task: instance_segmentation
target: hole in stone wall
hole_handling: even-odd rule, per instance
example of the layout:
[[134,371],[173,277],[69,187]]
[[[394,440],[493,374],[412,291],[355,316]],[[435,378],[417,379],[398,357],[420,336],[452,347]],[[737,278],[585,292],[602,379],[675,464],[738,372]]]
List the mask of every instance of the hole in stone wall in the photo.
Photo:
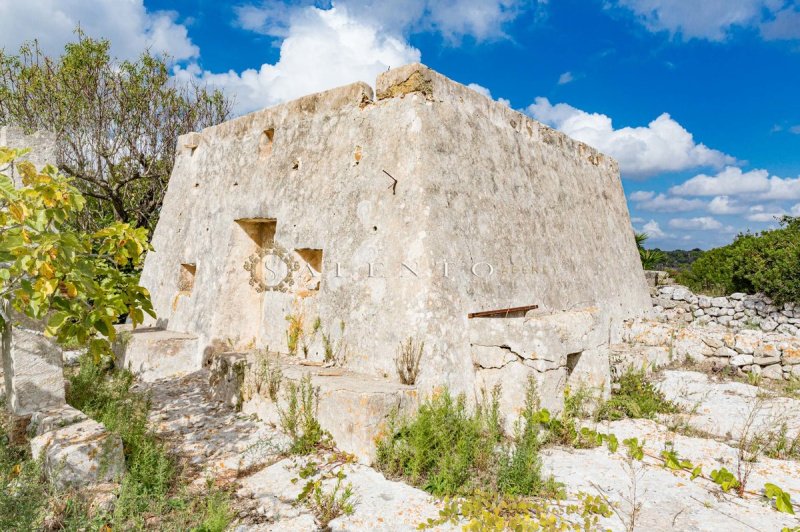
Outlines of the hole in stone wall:
[[309,290],[318,290],[321,280],[321,276],[323,261],[323,249],[316,249],[305,248],[295,250],[305,264],[301,266],[300,272],[302,285]]
[[259,142],[259,155],[265,157],[271,154],[274,137],[274,128],[270,128],[263,131],[260,137]]
[[185,264],[181,264],[179,273],[178,290],[181,292],[186,292],[191,293],[193,289],[196,272],[196,265],[192,263],[187,263]]
[[235,221],[253,242],[258,249],[273,247],[274,240],[277,224],[277,220],[268,218],[254,218],[250,219],[240,219]]
[[581,358],[582,352],[577,352],[575,353],[571,353],[567,355],[566,367],[567,371],[567,376],[571,375],[577,366]]

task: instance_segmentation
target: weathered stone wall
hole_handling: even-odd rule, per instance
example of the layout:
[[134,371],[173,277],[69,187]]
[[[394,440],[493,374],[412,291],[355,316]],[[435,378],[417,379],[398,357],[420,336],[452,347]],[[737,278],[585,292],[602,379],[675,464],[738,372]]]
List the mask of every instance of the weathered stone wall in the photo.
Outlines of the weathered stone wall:
[[[5,146],[20,149],[29,148],[30,152],[22,158],[33,162],[39,169],[47,164],[57,164],[57,149],[54,135],[48,132],[38,131],[29,135],[24,132],[21,128],[10,126],[0,126],[0,146]],[[11,174],[17,184],[18,177],[13,169],[11,169]]]
[[[265,347],[286,353],[292,336],[287,316],[301,324],[298,355],[321,359],[326,338],[345,352],[348,369],[395,381],[394,355],[400,342],[412,335],[427,345],[418,383],[423,392],[443,385],[472,394],[478,384],[472,346],[507,346],[526,324],[534,332],[543,316],[593,307],[593,326],[603,345],[620,337],[623,320],[649,311],[650,303],[616,163],[595,150],[421,66],[411,65],[382,74],[377,80],[377,100],[368,85],[359,83],[294,100],[180,138],[176,162],[141,280],[151,293],[161,327],[198,336],[197,368],[210,352]],[[567,378],[569,352],[519,352],[512,364],[522,384],[528,372],[554,376],[562,387]],[[527,316],[491,318],[508,336],[490,341],[473,338],[467,313],[537,303],[540,310]],[[261,263],[267,251],[283,260],[294,273],[290,282],[264,287]],[[601,371],[602,364],[585,363],[576,373]]]
[[653,304],[657,315],[662,313],[669,319],[677,319],[687,322],[714,323],[735,329],[744,328],[756,328],[766,332],[774,331],[786,335],[797,335],[800,330],[800,307],[794,303],[788,303],[778,306],[768,297],[762,294],[749,295],[742,293],[735,293],[725,297],[713,297],[695,294],[685,287],[680,285],[658,286],[653,297]]

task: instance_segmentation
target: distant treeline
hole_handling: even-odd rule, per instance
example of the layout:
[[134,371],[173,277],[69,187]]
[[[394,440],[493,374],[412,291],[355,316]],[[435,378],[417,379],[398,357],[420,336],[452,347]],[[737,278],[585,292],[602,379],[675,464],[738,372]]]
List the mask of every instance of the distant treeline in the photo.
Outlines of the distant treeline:
[[681,271],[687,269],[690,265],[704,254],[703,250],[696,248],[689,250],[675,250],[667,251],[654,248],[654,250],[660,254],[659,259],[655,264],[655,270],[672,270]]

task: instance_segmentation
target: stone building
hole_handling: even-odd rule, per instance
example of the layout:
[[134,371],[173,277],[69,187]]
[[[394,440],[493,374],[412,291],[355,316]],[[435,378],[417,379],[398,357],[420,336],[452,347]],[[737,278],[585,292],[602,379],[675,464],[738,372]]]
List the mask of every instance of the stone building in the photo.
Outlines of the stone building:
[[537,380],[544,405],[559,408],[564,385],[577,378],[605,388],[609,380],[608,345],[620,338],[622,320],[645,313],[652,306],[634,239],[617,163],[594,149],[420,65],[412,64],[380,74],[374,90],[362,82],[304,97],[183,136],[141,281],[151,292],[158,319],[129,337],[120,350],[124,362],[150,379],[198,369],[217,353],[265,348],[294,356],[297,360],[332,361],[347,371],[390,384],[398,381],[394,358],[400,343],[410,336],[425,344],[417,388],[423,393],[443,386],[472,395],[501,382],[505,407],[518,408],[529,375]]

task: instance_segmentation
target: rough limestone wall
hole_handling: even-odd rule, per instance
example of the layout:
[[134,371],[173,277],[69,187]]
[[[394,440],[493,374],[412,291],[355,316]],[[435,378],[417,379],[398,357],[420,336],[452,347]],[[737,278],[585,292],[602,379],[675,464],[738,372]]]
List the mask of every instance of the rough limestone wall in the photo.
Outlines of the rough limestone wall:
[[[56,164],[57,150],[54,136],[50,133],[39,131],[29,135],[24,132],[21,128],[10,126],[2,126],[0,129],[0,146],[5,146],[18,149],[29,148],[30,152],[23,158],[32,161],[39,169],[47,164]],[[19,185],[16,175],[12,172],[16,184]]]
[[[355,84],[306,97],[236,119],[179,139],[179,153],[141,282],[150,289],[161,327],[197,334],[203,352],[259,345],[286,352],[287,316],[303,316],[306,334],[318,315],[324,331],[347,350],[349,368],[395,379],[394,356],[398,343],[410,335],[425,341],[428,351],[420,380],[422,389],[448,384],[456,391],[471,391],[475,380],[466,313],[515,305],[539,304],[545,313],[595,307],[602,338],[619,338],[622,319],[645,313],[651,306],[636,249],[616,164],[592,149],[416,64],[379,76],[377,101],[367,85]],[[236,220],[277,219],[275,242],[290,252],[300,248],[323,249],[323,267],[318,294],[291,289],[256,293],[243,266],[251,246]],[[485,280],[471,273],[472,264],[491,263],[496,270]],[[194,269],[192,288],[182,287],[181,264]],[[268,150],[263,149],[265,129],[274,133]],[[450,277],[442,276],[443,259],[449,261]],[[318,335],[308,340],[313,352],[320,344]]]

